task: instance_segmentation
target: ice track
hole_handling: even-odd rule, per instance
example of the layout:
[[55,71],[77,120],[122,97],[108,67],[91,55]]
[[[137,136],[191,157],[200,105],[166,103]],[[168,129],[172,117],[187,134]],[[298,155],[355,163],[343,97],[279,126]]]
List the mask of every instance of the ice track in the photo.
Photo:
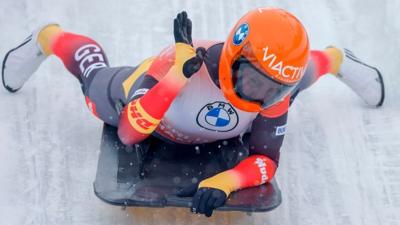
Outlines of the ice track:
[[63,67],[62,63],[53,57],[46,61],[24,88],[18,94],[9,94],[3,88],[0,92],[0,225],[99,225],[120,224],[225,224],[318,225],[322,224],[353,225],[400,225],[400,88],[399,68],[400,60],[400,20],[397,15],[400,10],[400,1],[392,0],[374,1],[370,0],[278,1],[243,0],[231,1],[216,0],[212,1],[170,1],[90,0],[86,1],[36,0],[1,0],[0,15],[0,53],[1,57],[38,26],[49,21],[58,22],[67,30],[91,36],[103,46],[112,65],[135,65],[148,56],[155,54],[173,41],[172,19],[179,10],[187,10],[193,21],[194,38],[223,40],[237,19],[248,10],[260,6],[272,5],[290,10],[303,21],[308,31],[313,48],[320,49],[332,43],[350,48],[358,55],[380,68],[385,80],[387,95],[384,107],[377,109],[367,108],[355,94],[333,77],[325,77],[311,88],[299,96],[290,111],[289,128],[282,151],[281,163],[277,177],[283,192],[283,204],[273,212],[249,216],[239,213],[217,213],[210,219],[196,216],[183,209],[149,209],[137,208],[130,211],[107,205],[96,198],[92,188],[98,156],[102,124],[90,114],[85,105],[78,83]]

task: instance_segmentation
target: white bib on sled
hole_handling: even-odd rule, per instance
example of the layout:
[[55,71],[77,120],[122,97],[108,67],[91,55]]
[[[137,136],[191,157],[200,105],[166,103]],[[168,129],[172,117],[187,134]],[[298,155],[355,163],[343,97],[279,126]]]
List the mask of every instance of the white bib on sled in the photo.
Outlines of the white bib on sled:
[[218,140],[228,139],[239,135],[245,132],[257,115],[257,113],[246,112],[233,107],[223,95],[223,92],[214,84],[209,75],[206,66],[203,64],[201,68],[197,73],[193,75],[169,108],[157,129],[157,133],[175,142],[187,144],[209,143]]

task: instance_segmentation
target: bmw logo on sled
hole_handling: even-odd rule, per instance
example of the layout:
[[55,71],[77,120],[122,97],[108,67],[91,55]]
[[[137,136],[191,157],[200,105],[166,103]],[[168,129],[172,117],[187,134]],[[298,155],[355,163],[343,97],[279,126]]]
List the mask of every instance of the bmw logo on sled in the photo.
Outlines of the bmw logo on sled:
[[209,130],[221,132],[227,132],[233,129],[237,126],[238,122],[238,115],[234,108],[228,103],[224,102],[216,101],[216,102],[208,104],[201,109],[197,116],[197,124],[201,127]]

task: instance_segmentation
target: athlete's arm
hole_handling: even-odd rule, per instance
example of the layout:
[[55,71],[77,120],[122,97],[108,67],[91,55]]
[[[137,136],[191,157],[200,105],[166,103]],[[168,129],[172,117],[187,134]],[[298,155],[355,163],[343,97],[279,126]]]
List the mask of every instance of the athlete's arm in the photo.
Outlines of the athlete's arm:
[[213,177],[213,180],[207,179],[200,183],[199,188],[204,187],[215,187],[212,182],[222,179],[226,182],[220,182],[219,189],[223,190],[228,195],[232,192],[243,188],[257,186],[265,183],[271,180],[274,176],[279,162],[280,150],[286,129],[287,115],[287,109],[285,111],[277,115],[272,116],[265,113],[260,113],[253,122],[252,125],[251,134],[249,142],[249,157],[241,161],[238,165],[231,169],[217,175]]
[[[128,103],[121,112],[118,130],[118,134],[121,141],[125,144],[129,145],[138,143],[148,137],[156,128],[173,101],[187,82],[191,75],[198,71],[203,61],[204,50],[195,51],[192,45],[191,32],[191,22],[187,17],[186,12],[181,12],[174,21],[175,52],[174,59],[162,60],[161,56],[153,64],[154,68],[158,64],[167,64],[162,67],[169,69],[164,76],[162,73],[164,71],[149,70],[149,75],[155,79],[160,78],[159,83],[152,81],[156,84],[142,96]],[[152,79],[148,76],[147,80]]]
[[288,95],[283,101],[266,110],[262,111],[253,122],[249,144],[249,156],[233,168],[220,173],[214,176],[201,181],[198,186],[189,186],[181,190],[177,196],[190,196],[194,194],[192,205],[192,211],[205,214],[207,216],[211,216],[213,209],[223,205],[231,192],[244,188],[257,186],[265,183],[271,180],[274,176],[279,162],[280,148],[282,144],[286,127],[287,115],[290,97]]
[[287,112],[282,115],[273,118],[269,118],[259,114],[252,124],[252,130],[249,142],[249,157],[240,162],[233,170],[238,178],[236,185],[232,185],[232,191],[235,191],[239,189],[261,185],[271,180],[274,176],[279,163],[280,151],[283,141],[286,129],[287,116]]

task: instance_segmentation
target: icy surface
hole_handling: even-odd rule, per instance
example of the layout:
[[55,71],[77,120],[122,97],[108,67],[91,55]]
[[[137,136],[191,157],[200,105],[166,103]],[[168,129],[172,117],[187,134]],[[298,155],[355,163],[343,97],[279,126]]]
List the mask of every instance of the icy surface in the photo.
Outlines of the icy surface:
[[105,48],[112,66],[135,65],[148,56],[155,54],[173,41],[171,21],[174,15],[185,8],[193,20],[194,39],[224,39],[230,28],[243,13],[252,8],[260,6],[273,5],[288,9],[297,15],[307,27],[313,48],[319,49],[331,44],[349,47],[359,56],[379,67],[384,76],[387,94],[385,105],[379,109],[367,108],[353,92],[333,77],[325,77],[307,91],[302,93],[291,108],[288,131],[282,151],[281,163],[277,177],[283,192],[283,204],[274,211],[250,216],[242,213],[217,213],[210,219],[192,215],[185,209],[134,209],[130,212],[106,204],[97,199],[93,193],[92,183],[94,179],[102,124],[90,114],[85,105],[78,83],[63,67],[62,63],[56,58],[50,57],[18,94],[9,94],[4,89],[0,89],[0,225],[44,225],[175,224],[266,224],[293,225],[298,224],[379,225],[400,225],[400,112],[399,89],[400,81],[398,69],[400,62],[400,20],[397,15],[400,10],[400,1],[394,0],[376,1],[372,0],[276,1],[257,1],[253,0],[231,1],[168,1],[154,0],[150,1],[62,0],[1,0],[0,15],[1,39],[0,52],[2,56],[39,25],[51,21],[58,22],[67,30],[91,36]]

